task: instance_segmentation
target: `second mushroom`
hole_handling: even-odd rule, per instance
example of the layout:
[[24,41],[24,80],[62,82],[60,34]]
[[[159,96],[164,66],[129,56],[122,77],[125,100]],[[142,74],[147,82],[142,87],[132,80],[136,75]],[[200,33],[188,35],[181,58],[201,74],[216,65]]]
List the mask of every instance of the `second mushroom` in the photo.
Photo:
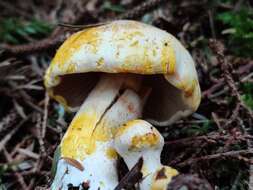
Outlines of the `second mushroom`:
[[68,110],[77,112],[60,144],[60,156],[57,162],[56,172],[51,190],[66,189],[74,187],[92,190],[113,190],[118,183],[117,171],[116,169],[117,153],[114,148],[114,137],[120,126],[132,120],[139,119],[144,119],[157,126],[166,126],[183,117],[187,116],[196,110],[200,102],[200,89],[193,59],[188,52],[175,37],[164,31],[149,25],[134,21],[119,20],[97,27],[86,29],[76,33],[67,39],[59,49],[45,75],[45,85],[51,97],[57,100]]

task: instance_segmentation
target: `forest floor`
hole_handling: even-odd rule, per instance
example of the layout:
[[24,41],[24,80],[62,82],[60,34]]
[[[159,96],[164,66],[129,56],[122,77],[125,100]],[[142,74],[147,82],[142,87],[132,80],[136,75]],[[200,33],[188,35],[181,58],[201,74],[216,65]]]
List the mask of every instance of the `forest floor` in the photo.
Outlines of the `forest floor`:
[[[63,107],[48,97],[43,84],[43,77],[46,69],[60,44],[72,33],[80,29],[74,25],[85,25],[120,19],[129,19],[138,20],[155,26],[167,31],[177,37],[191,53],[196,63],[202,94],[201,104],[196,113],[189,117],[165,128],[159,128],[166,140],[162,158],[164,164],[174,167],[181,173],[190,175],[181,175],[168,189],[178,189],[183,184],[195,190],[194,184],[205,183],[217,190],[244,190],[253,189],[253,145],[252,140],[253,110],[253,3],[249,0],[195,0],[191,1],[183,0],[178,1],[154,0],[143,1],[139,0],[73,0],[69,1],[61,0],[48,1],[26,0],[0,0],[0,151],[0,190],[11,189],[25,190],[34,189],[47,189],[51,182],[51,169],[54,152],[62,137],[73,115],[64,111]],[[123,166],[118,168],[121,177],[127,172]],[[58,23],[71,25],[63,26]]]

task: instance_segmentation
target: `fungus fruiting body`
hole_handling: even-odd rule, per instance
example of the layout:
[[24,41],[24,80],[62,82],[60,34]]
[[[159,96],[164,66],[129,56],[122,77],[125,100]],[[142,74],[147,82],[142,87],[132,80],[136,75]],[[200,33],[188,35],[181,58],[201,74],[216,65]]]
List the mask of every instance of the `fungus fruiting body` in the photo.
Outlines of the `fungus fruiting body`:
[[[113,147],[115,133],[120,126],[135,119],[145,119],[155,125],[166,126],[183,117],[187,116],[196,110],[200,102],[200,90],[193,59],[188,52],[175,37],[164,31],[149,25],[134,21],[120,20],[103,25],[83,30],[74,34],[67,39],[59,49],[45,75],[45,85],[50,96],[58,101],[69,111],[78,111],[63,138],[60,144],[60,150],[56,173],[51,188],[56,189],[66,189],[70,186],[82,188],[82,184],[88,185],[90,190],[97,189],[105,190],[113,189],[118,183],[115,164],[117,154]],[[146,143],[162,144],[163,140],[158,142],[154,135],[132,139],[137,145],[132,149],[139,148],[139,142]],[[157,162],[156,167],[165,168]],[[163,139],[158,134],[158,140]]]
[[167,166],[163,166],[160,161],[160,157],[162,149],[164,144],[164,140],[161,134],[149,123],[143,120],[132,120],[119,127],[114,140],[114,146],[119,155],[123,158],[129,169],[131,169],[138,160],[142,157],[143,159],[143,165],[141,169],[143,179],[140,183],[140,190],[165,190],[172,177],[176,176],[178,174],[177,170]]
[[58,162],[55,179],[52,185],[52,189],[57,189],[61,187],[66,189],[70,184],[76,187],[81,186],[84,182],[88,183],[91,189],[110,189],[116,186],[118,181],[116,167],[117,154],[112,145],[113,136],[117,127],[130,120],[141,117],[143,101],[139,95],[133,90],[129,88],[127,83],[132,81],[134,77],[113,76],[109,74],[101,78],[97,85],[90,93],[80,108],[78,112],[72,121],[67,132],[65,134],[60,145],[61,153],[61,158]]

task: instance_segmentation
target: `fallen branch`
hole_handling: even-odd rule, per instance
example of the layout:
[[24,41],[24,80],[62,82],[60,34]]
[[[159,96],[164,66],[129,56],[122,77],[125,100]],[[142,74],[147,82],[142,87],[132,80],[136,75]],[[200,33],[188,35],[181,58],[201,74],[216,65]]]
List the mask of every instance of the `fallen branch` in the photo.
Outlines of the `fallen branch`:
[[[223,44],[219,41],[211,39],[210,42],[210,46],[213,51],[217,56],[218,61],[221,66],[221,70],[222,69],[225,81],[230,89],[232,93],[232,97],[233,96],[237,99],[240,104],[245,110],[253,120],[253,113],[251,109],[241,100],[241,96],[237,89],[236,84],[231,74],[232,72],[229,64],[224,54],[225,48]],[[227,124],[224,125],[227,126]]]
[[31,115],[30,115],[25,119],[24,119],[16,126],[15,127],[15,128],[6,135],[0,142],[0,152],[4,149],[7,143],[12,137],[19,129],[26,121],[31,118]]
[[119,15],[116,19],[134,19],[138,18],[142,16],[146,13],[152,10],[158,6],[159,5],[167,1],[165,0],[150,0],[146,2],[144,2],[138,6],[134,7],[132,10],[126,11],[128,12],[121,14],[123,15]]

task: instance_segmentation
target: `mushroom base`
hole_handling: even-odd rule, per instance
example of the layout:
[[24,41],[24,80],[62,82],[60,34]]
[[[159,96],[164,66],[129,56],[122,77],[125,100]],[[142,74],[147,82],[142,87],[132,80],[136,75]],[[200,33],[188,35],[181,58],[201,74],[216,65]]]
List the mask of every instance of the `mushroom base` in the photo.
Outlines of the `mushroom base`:
[[[96,189],[111,190],[117,185],[118,181],[117,173],[115,169],[116,167],[116,160],[117,156],[116,152],[109,155],[108,150],[114,150],[110,149],[111,145],[111,141],[109,142],[97,142],[96,146],[99,147],[96,152],[95,152],[83,160],[79,162],[83,168],[83,169],[77,168],[80,166],[74,166],[74,163],[70,164],[67,160],[63,159],[59,159],[57,166],[57,171],[52,185],[51,186],[51,190],[57,190],[59,189],[66,190],[71,187],[75,187],[81,189],[98,190]],[[107,158],[111,156],[111,160]]]
[[[93,190],[113,190],[118,183],[117,171],[115,170],[117,162],[117,154],[113,148],[113,140],[105,143],[99,142],[98,141],[97,145],[100,149],[82,161],[80,164],[86,167],[81,170],[76,166],[63,159],[60,159],[57,166],[57,173],[51,186],[51,190],[58,190],[62,186],[62,190],[72,188],[86,189]],[[150,155],[145,155],[152,158],[150,165],[148,162],[147,157],[145,157],[144,164],[145,164],[141,171],[145,179],[140,183],[140,189],[144,190],[155,189],[160,190],[164,190],[171,180],[172,177],[177,175],[178,173],[176,170],[167,166],[163,166],[160,164],[160,160],[159,156],[155,161],[154,158],[155,154],[151,153]],[[108,159],[109,156],[112,159]],[[139,158],[138,156],[135,158]],[[158,159],[158,163],[156,162]],[[132,163],[136,163],[135,161]]]

